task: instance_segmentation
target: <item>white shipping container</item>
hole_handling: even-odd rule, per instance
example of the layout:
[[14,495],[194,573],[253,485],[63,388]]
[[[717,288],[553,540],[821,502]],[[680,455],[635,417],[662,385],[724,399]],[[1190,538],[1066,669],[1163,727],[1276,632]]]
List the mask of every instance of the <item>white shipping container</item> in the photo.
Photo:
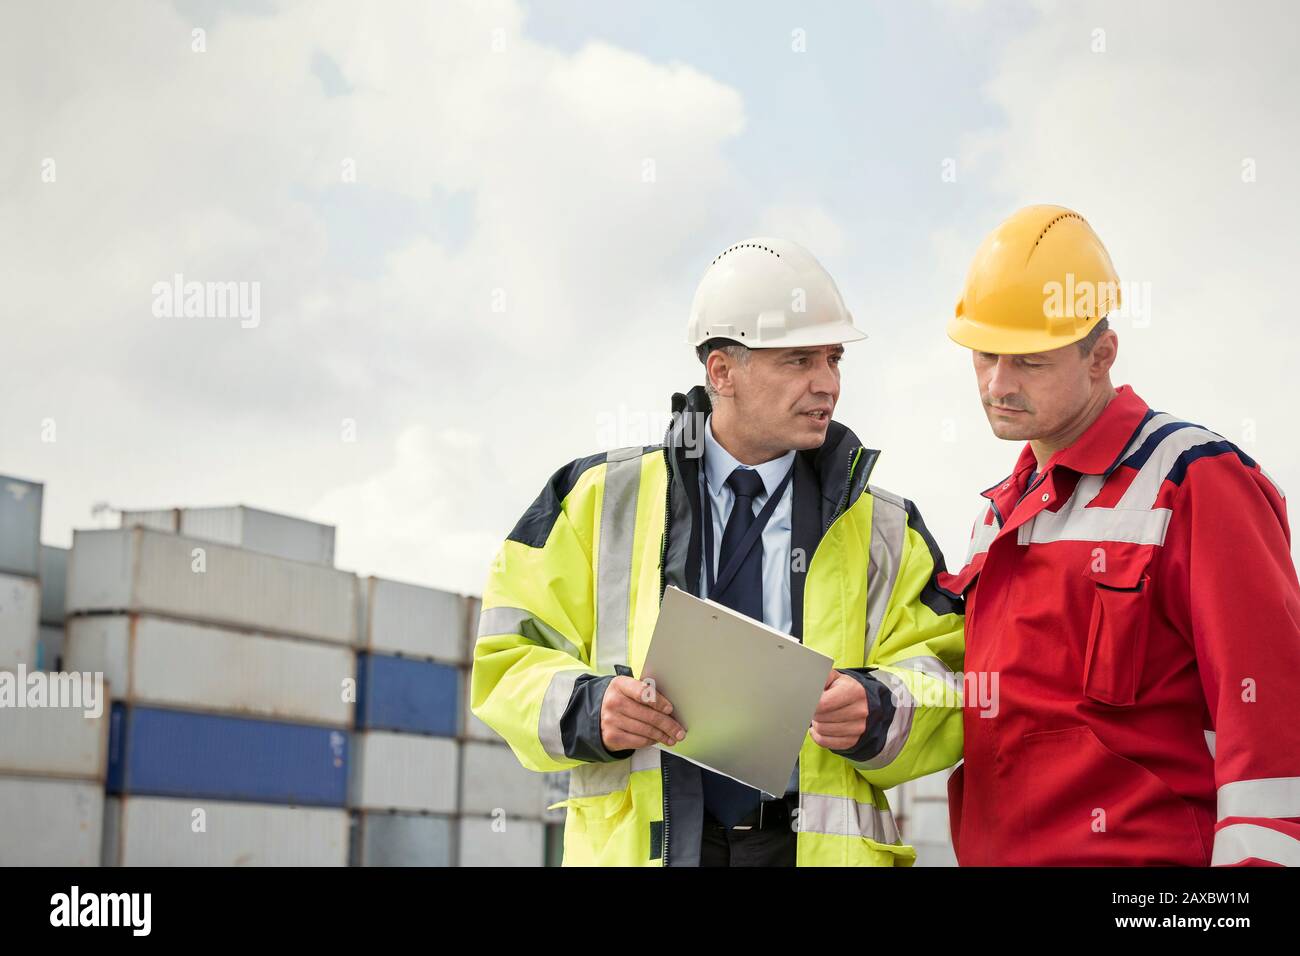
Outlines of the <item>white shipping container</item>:
[[351,806],[358,809],[373,810],[406,810],[436,813],[455,813],[456,805],[459,755],[457,742],[453,739],[391,732],[370,731],[353,734],[350,771]]
[[355,653],[347,648],[291,638],[266,636],[148,616],[119,614],[70,617],[64,659],[67,670],[104,672],[116,699],[195,710],[237,714],[342,727],[352,726],[354,703],[344,699],[344,681],[355,679]]
[[241,505],[235,506],[180,509],[178,532],[183,536],[213,541],[282,558],[333,567],[334,557],[335,527]]
[[91,782],[34,778],[0,777],[0,866],[56,866],[83,867],[98,866],[101,854],[101,834],[104,812],[103,784]]
[[463,713],[461,735],[471,740],[500,743],[504,743],[503,739],[485,723],[473,714],[471,710],[470,687],[472,673],[471,668],[462,668],[462,691]]
[[512,817],[540,819],[545,811],[545,783],[543,774],[525,769],[509,747],[503,744],[465,742],[462,746],[462,783],[460,807],[462,813],[488,815],[501,811]]
[[459,865],[479,867],[542,867],[544,860],[544,824],[537,821],[507,818],[475,817],[461,817],[459,831]]
[[102,611],[152,613],[267,632],[351,644],[356,640],[356,576],[348,572],[269,556],[237,548],[139,528],[133,529],[75,531],[68,581],[68,614]]
[[[50,690],[47,700],[54,699],[56,682],[64,685],[68,693],[75,693],[82,706],[74,707],[32,706],[0,708],[0,774],[29,774],[39,776],[104,781],[106,775],[109,725],[109,701],[100,698],[93,709],[89,705],[89,697],[97,693],[92,683],[88,689],[81,675],[37,672]],[[101,691],[106,699],[110,692],[105,686]]]
[[361,583],[365,591],[366,621],[362,645],[373,652],[431,658],[455,664],[466,664],[465,603],[459,594],[370,576]]
[[20,664],[29,669],[35,669],[37,645],[39,638],[39,619],[40,601],[38,581],[34,578],[0,574],[0,670],[14,670]]
[[950,821],[947,801],[925,800],[911,800],[903,830],[903,836],[906,842],[950,843]]
[[129,510],[120,512],[120,527],[124,529],[128,528],[139,527],[171,533],[176,533],[179,529],[179,509],[171,509],[143,510]]
[[104,824],[103,861],[104,866],[343,866],[347,864],[350,818],[345,810],[310,807],[291,807],[220,801],[131,796],[107,798]]
[[929,843],[921,841],[913,844],[917,854],[914,866],[935,867],[956,867],[958,864],[950,842],[942,843]]

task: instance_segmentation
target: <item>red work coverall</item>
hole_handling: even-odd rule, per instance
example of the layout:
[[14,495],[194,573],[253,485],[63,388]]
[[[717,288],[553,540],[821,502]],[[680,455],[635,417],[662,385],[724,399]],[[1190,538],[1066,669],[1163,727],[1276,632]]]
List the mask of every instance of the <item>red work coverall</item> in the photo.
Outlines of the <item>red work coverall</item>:
[[1282,492],[1246,453],[1213,432],[1151,409],[1126,385],[1078,441],[1055,454],[1027,488],[1037,462],[1026,444],[1011,476],[982,493],[989,500],[975,526],[966,567],[940,577],[942,587],[966,597],[965,759],[948,782],[953,843],[961,865],[1300,865],[1300,596]]

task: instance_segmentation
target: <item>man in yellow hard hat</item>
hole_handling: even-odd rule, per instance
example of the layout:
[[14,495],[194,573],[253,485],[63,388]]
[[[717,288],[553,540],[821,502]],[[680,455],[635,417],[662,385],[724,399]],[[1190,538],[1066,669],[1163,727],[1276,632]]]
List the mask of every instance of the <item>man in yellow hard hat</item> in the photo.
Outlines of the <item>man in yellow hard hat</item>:
[[964,569],[940,576],[942,587],[966,598],[966,665],[969,673],[997,675],[998,702],[988,713],[965,712],[965,761],[948,781],[953,841],[961,865],[1169,865],[1300,864],[1300,723],[1294,719],[1300,692],[1300,598],[1282,493],[1250,456],[1222,436],[1149,407],[1129,386],[1113,387],[1109,374],[1119,346],[1107,315],[1120,305],[1120,280],[1098,236],[1080,214],[1059,206],[1030,206],[1001,223],[978,249],[948,333],[970,350],[981,398],[995,436],[1026,443],[1010,475],[986,489]]
[[[485,585],[471,684],[471,710],[504,738],[525,767],[537,771],[571,770],[564,839],[565,865],[710,866],[911,865],[916,852],[902,840],[883,791],[953,764],[961,751],[961,605],[936,588],[942,559],[914,504],[867,483],[878,454],[832,416],[837,403],[844,344],[863,338],[830,275],[807,250],[788,240],[755,237],[724,249],[709,264],[693,301],[686,339],[704,366],[706,384],[673,396],[671,425],[661,445],[617,449],[577,460],[557,470],[502,544]],[[835,663],[784,793],[765,795],[674,754],[690,720],[638,679],[667,584],[727,605],[828,655]]]

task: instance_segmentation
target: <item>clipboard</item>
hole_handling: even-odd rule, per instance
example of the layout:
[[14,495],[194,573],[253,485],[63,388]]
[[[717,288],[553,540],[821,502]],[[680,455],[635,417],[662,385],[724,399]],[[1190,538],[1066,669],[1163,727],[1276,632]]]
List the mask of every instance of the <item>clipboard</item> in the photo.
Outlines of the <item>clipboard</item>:
[[666,588],[657,623],[638,679],[648,680],[675,705],[672,716],[687,730],[685,739],[670,747],[659,743],[654,746],[776,797],[783,795],[833,664],[833,659],[766,625],[725,606],[670,586]]

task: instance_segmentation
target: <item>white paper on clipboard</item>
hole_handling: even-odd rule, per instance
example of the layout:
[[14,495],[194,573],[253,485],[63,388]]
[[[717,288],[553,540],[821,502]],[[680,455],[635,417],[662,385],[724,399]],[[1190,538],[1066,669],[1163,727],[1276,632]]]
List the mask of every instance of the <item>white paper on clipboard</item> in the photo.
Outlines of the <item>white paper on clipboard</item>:
[[673,702],[673,716],[687,731],[685,739],[671,746],[655,746],[774,796],[783,795],[834,660],[775,629],[716,603],[668,586],[639,678],[653,681],[657,691]]

